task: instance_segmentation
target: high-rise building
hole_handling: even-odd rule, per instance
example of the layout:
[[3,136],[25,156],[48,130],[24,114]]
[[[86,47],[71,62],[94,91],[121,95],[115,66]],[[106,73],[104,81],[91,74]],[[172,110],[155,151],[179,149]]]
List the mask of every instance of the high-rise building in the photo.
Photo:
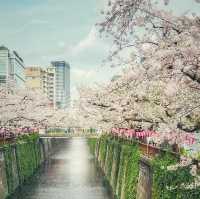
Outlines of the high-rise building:
[[27,67],[25,70],[26,87],[31,89],[38,90],[42,90],[40,91],[45,92],[46,76],[46,71],[40,67],[36,66],[30,66],[32,67]]
[[52,70],[54,70],[54,107],[61,108],[67,108],[70,104],[70,65],[64,61],[53,61],[52,63],[51,61],[51,66]]
[[53,106],[54,104],[55,94],[54,90],[55,92],[54,86],[55,88],[55,69],[51,67],[48,67],[46,70],[45,82],[44,86],[45,84],[45,91],[44,91],[46,94],[48,98],[52,103]]
[[16,51],[10,51],[7,47],[3,46],[0,46],[0,84],[4,84],[10,81],[14,81],[15,84],[19,87],[24,87],[25,79],[24,71],[25,69],[24,62],[22,58],[18,55]]
[[10,64],[9,55],[10,57],[9,53],[9,49],[3,46],[0,46],[0,84],[2,84],[6,83],[6,82],[9,77],[11,67]]
[[13,51],[11,54],[10,60],[11,64],[11,68],[12,68],[14,73],[13,74],[13,78],[17,85],[23,87],[25,86],[25,65],[23,60],[18,54],[16,51]]
[[26,87],[30,89],[36,90],[40,90],[43,94],[47,96],[47,98],[51,101],[51,105],[53,106],[54,96],[54,70],[51,70],[51,68],[44,68],[37,66],[30,66],[32,67],[28,67],[25,69],[26,83]]
[[27,67],[25,72],[26,78],[26,86],[31,89],[40,89],[48,98],[51,102],[53,107],[55,108],[59,108],[63,109],[67,108],[70,104],[70,68],[69,64],[64,61],[54,61],[56,62],[51,62],[51,66],[44,69],[40,67]]

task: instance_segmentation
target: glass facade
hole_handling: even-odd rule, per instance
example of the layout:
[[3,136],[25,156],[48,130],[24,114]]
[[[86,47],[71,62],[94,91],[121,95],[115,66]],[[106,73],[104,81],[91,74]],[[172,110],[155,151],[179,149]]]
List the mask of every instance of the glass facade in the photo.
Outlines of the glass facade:
[[54,88],[55,86],[55,91],[54,102],[57,108],[65,108],[69,106],[70,102],[70,68],[69,64],[64,61],[56,61],[51,63],[52,67],[56,68],[55,69],[55,83]]
[[10,53],[9,49],[3,46],[0,46],[0,84],[5,83],[9,80],[14,80],[17,86],[24,87],[25,82],[24,69],[25,71],[24,63],[23,61],[15,51],[11,52]]
[[21,87],[24,87],[25,83],[25,69],[23,60],[20,58],[18,54],[14,51],[11,58],[11,70],[14,70],[10,73],[13,74],[13,77],[17,85]]
[[4,83],[2,84],[6,83],[6,80],[8,75],[9,59],[9,50],[5,47],[1,46],[3,47],[0,47],[0,84],[1,84]]

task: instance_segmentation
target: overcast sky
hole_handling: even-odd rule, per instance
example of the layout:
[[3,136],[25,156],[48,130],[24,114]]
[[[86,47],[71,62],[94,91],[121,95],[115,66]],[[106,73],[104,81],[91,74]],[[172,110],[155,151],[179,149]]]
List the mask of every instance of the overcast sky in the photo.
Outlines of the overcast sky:
[[99,20],[100,16],[100,11],[103,6],[103,0],[13,0],[0,0],[0,45],[4,45],[11,49],[15,49],[24,60],[26,65],[27,66],[38,65],[43,67],[48,66],[51,61],[56,60],[64,60],[70,63],[71,67],[71,73],[72,95],[76,86],[83,83],[91,84],[95,81],[105,81],[111,77],[114,73],[113,69],[102,67],[102,60],[106,57],[109,47],[106,42],[100,39],[98,31],[95,25]]
[[[0,44],[4,45],[11,49],[16,50],[24,60],[27,66],[37,65],[45,67],[49,65],[50,61],[59,59],[68,61],[71,66],[71,73],[72,93],[73,95],[76,85],[83,83],[88,83],[92,84],[95,80],[103,82],[112,77],[116,70],[111,69],[107,67],[101,67],[102,60],[105,58],[108,52],[109,48],[108,42],[100,39],[95,23],[99,21],[100,17],[100,12],[106,0],[0,0]],[[193,9],[200,12],[200,4],[196,4],[192,3],[192,0],[173,0],[177,4],[173,4],[173,8],[176,12],[180,13],[192,8]]]

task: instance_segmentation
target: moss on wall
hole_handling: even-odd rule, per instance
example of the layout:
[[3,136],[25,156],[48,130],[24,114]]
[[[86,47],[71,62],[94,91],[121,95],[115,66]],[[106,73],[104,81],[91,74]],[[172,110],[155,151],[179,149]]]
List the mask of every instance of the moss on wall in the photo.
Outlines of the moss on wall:
[[111,141],[112,142],[108,143],[107,148],[107,154],[105,164],[105,174],[108,180],[110,181],[111,175],[112,166],[113,160],[113,155],[114,143]]
[[18,168],[18,172],[20,181],[20,185],[21,184],[26,180],[34,173],[35,169],[39,166],[40,162],[40,158],[39,145],[37,141],[30,141],[28,142],[17,144],[17,154]]
[[39,136],[35,135],[30,135],[32,136],[24,136],[18,139],[15,144],[8,144],[3,146],[4,152],[5,165],[6,171],[6,175],[8,190],[8,195],[12,194],[18,186],[26,181],[29,177],[33,175],[34,171],[38,168],[41,162],[41,148],[39,144]]
[[97,142],[97,138],[88,138],[87,142],[91,153],[94,155],[95,155],[96,146]]
[[101,168],[104,170],[105,176],[107,180],[111,186],[113,191],[113,196],[114,194],[117,199],[131,199],[136,197],[136,190],[137,182],[139,171],[139,150],[137,145],[131,145],[127,143],[124,143],[119,140],[116,140],[111,137],[107,136],[102,136],[99,141],[99,146],[98,144],[99,150],[98,159],[100,163]]
[[[125,141],[121,139],[116,139],[112,137],[107,136],[103,136],[95,142],[96,143],[96,157],[98,160],[107,180],[111,186],[116,199],[136,199],[137,191],[138,186],[143,186],[143,184],[138,184],[139,170],[139,163],[141,155],[137,143],[132,143],[129,141]],[[200,199],[200,187],[190,187],[191,184],[194,184],[195,178],[190,173],[190,166],[185,167],[181,167],[176,170],[169,170],[166,168],[170,165],[176,164],[178,162],[178,158],[173,155],[166,152],[162,152],[151,161],[150,161],[148,165],[153,172],[153,186],[150,179],[150,191],[152,186],[152,199],[190,199]],[[93,144],[92,150],[95,151]]]
[[118,142],[114,142],[113,151],[113,160],[111,173],[111,177],[110,181],[111,187],[114,189],[112,190],[116,190],[117,183],[118,177],[119,166],[120,162],[120,158],[121,146]]
[[9,145],[5,145],[4,148],[4,157],[5,161],[6,175],[8,191],[8,193],[11,193],[15,190],[19,183],[18,176],[17,163],[16,161],[15,150],[14,146]]
[[120,157],[119,169],[118,173],[118,177],[116,191],[115,190],[116,196],[118,199],[122,198],[121,197],[122,184],[123,184],[125,176],[125,170],[127,162],[126,157],[126,152],[125,147],[127,147],[123,145],[121,150]]
[[100,140],[101,138],[100,142],[99,151],[99,160],[101,168],[103,169],[105,164],[107,150],[107,146],[108,140],[107,141],[106,137],[101,137]]
[[124,193],[124,198],[128,199],[132,199],[136,198],[137,189],[137,185],[139,170],[139,165],[140,153],[137,145],[133,145],[128,148],[128,156],[127,158],[128,162],[128,166],[126,167],[126,171]]

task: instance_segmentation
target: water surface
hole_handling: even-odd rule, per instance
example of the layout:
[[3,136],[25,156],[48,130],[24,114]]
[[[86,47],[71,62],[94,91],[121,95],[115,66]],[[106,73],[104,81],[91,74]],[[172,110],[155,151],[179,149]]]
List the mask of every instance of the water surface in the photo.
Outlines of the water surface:
[[111,199],[108,189],[104,186],[103,177],[100,171],[96,168],[93,157],[90,153],[87,144],[87,140],[83,138],[73,138],[67,140],[64,144],[59,145],[57,151],[50,159],[33,177],[30,181],[14,194],[10,199]]

